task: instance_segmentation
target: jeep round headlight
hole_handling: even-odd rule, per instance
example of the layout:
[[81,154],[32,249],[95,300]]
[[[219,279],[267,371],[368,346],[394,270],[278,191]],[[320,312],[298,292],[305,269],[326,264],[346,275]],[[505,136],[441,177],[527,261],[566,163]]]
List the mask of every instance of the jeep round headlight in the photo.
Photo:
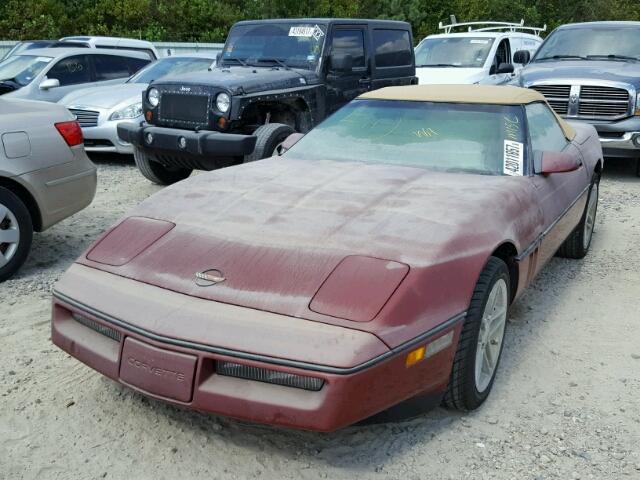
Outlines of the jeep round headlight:
[[230,98],[228,94],[223,92],[223,93],[218,94],[216,98],[216,105],[219,111],[220,111],[225,114],[228,110],[229,112],[231,102]]
[[151,88],[148,92],[147,94],[147,98],[152,107],[157,107],[159,103],[160,99],[160,95],[159,91],[155,88]]

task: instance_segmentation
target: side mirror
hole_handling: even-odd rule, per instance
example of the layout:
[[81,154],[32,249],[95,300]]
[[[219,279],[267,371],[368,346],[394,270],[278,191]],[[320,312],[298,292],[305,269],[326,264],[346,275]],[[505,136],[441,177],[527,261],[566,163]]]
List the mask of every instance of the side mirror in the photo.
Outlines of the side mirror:
[[536,173],[540,173],[544,175],[550,175],[548,174],[569,172],[577,170],[582,164],[581,160],[575,155],[564,152],[554,152],[547,151],[543,152],[536,152],[534,156],[535,168]]
[[304,134],[295,132],[289,135],[277,148],[277,154],[282,155],[296,144],[300,139],[304,137]]
[[60,83],[58,79],[53,78],[51,79],[46,79],[41,82],[39,86],[40,90],[47,90],[59,87]]
[[513,62],[517,64],[525,65],[529,63],[531,55],[529,51],[525,50],[518,50],[520,51],[516,51],[513,58]]
[[509,63],[500,63],[497,69],[497,74],[509,74],[514,73],[515,70],[513,64]]
[[353,59],[352,55],[348,54],[331,54],[330,59],[330,63],[331,69],[337,72],[344,73],[350,73],[353,69]]

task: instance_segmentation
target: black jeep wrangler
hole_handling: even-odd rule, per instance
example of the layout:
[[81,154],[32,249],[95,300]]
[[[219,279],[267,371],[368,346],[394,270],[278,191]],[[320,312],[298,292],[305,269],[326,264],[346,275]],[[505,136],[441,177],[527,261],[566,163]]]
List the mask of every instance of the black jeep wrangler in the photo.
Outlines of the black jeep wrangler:
[[333,112],[362,93],[385,86],[416,84],[412,31],[408,23],[394,21],[337,19],[287,19],[239,22],[232,27],[216,67],[210,71],[163,79],[152,83],[143,95],[143,106],[146,124],[123,123],[118,126],[118,134],[121,139],[133,144],[136,164],[145,177],[158,184],[171,184],[189,176],[193,169],[211,170],[272,156],[281,142],[293,132],[305,133]]

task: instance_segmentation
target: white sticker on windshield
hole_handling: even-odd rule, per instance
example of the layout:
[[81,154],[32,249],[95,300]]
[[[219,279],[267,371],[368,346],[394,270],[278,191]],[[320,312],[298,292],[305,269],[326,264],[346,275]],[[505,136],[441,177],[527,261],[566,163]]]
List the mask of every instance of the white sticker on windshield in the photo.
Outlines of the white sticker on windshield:
[[50,57],[36,57],[36,61],[39,62],[48,63],[52,61],[52,58]]
[[474,44],[485,44],[489,43],[489,40],[473,39],[469,41],[471,42],[469,43]]
[[504,161],[503,172],[505,175],[518,176],[523,176],[523,144],[519,142],[508,140],[504,140]]
[[289,32],[289,36],[296,37],[312,37],[318,40],[325,35],[321,28],[317,25],[314,26],[291,26]]

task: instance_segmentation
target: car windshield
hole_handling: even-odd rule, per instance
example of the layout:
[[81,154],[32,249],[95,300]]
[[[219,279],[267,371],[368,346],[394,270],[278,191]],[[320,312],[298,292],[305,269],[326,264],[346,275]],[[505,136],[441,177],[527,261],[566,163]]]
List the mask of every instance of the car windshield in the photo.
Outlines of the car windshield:
[[355,100],[334,114],[310,132],[283,155],[302,160],[354,161],[363,163],[400,165],[451,172],[462,172],[490,175],[523,175],[527,170],[523,110],[522,106],[514,106],[375,100]]
[[0,63],[0,81],[9,81],[14,82],[21,86],[27,85],[52,61],[52,57],[28,55],[13,55]]
[[254,66],[259,65],[276,65],[313,70],[317,68],[321,56],[326,34],[326,25],[322,24],[293,22],[273,23],[267,23],[239,25],[232,28],[222,54],[222,62],[225,66],[241,64]]
[[595,27],[591,28],[568,28],[557,30],[549,36],[538,51],[533,61],[537,62],[558,59],[581,59],[622,57],[622,59],[635,59],[640,60],[640,54],[638,48],[640,44],[640,28],[618,27]]
[[135,83],[148,84],[153,81],[169,75],[177,75],[200,71],[205,71],[216,62],[212,58],[197,57],[168,57],[157,61],[147,66],[138,72],[128,80],[128,83]]
[[416,63],[416,67],[455,67],[478,68],[483,67],[494,41],[494,38],[482,37],[445,37],[427,38],[419,44],[415,51]]

